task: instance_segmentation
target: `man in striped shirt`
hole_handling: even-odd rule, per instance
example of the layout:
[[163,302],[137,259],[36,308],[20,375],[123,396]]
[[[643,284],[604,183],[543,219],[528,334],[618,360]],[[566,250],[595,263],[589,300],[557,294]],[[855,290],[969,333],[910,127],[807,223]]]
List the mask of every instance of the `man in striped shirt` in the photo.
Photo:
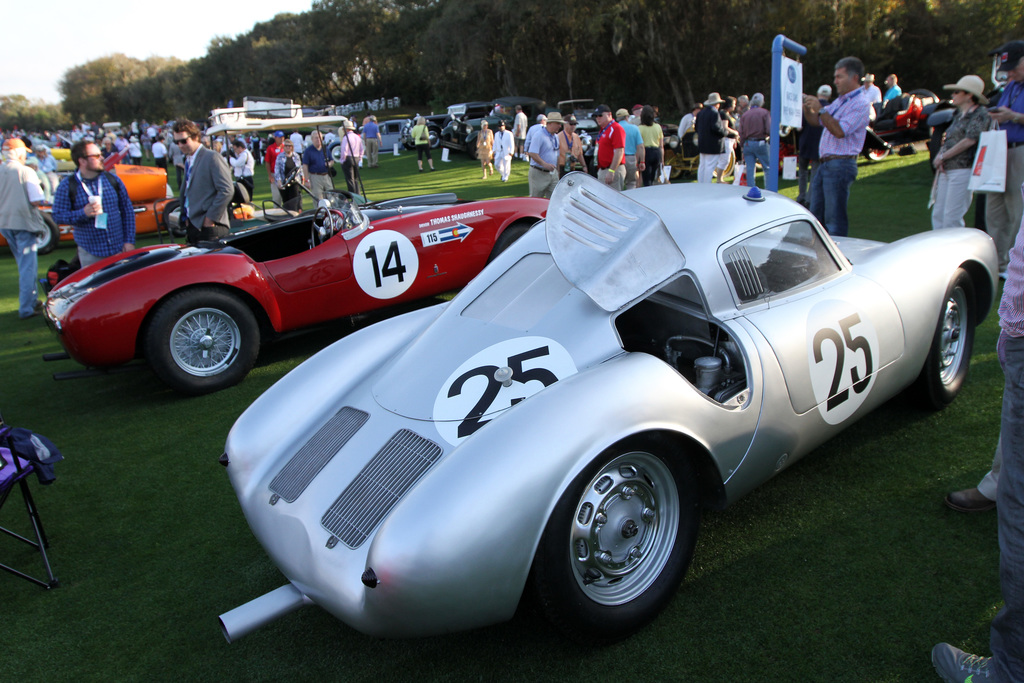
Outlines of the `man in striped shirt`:
[[816,96],[803,95],[804,116],[811,125],[820,125],[824,128],[819,144],[819,169],[812,178],[810,193],[810,210],[825,226],[832,236],[846,236],[849,230],[847,210],[850,188],[857,175],[857,158],[863,148],[871,105],[860,84],[864,73],[864,64],[857,57],[845,57],[835,64],[834,83],[839,97],[831,104],[824,107]]

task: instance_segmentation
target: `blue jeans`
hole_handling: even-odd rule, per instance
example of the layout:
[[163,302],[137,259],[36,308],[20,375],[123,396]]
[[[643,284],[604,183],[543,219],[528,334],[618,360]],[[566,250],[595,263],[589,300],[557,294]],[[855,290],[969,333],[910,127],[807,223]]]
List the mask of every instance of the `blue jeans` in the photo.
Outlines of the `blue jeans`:
[[32,232],[21,230],[11,230],[3,229],[0,233],[7,242],[14,256],[19,274],[19,316],[23,318],[28,317],[34,312],[37,300],[37,291],[36,287],[38,274],[37,250],[38,236]]
[[1024,681],[1024,338],[1007,336],[1004,332],[999,339],[999,355],[1005,378],[1001,420],[1001,438],[1003,463],[999,479],[997,497],[998,527],[1000,555],[1000,580],[1004,606],[992,621],[990,641],[999,681]]
[[764,182],[767,188],[767,176],[770,167],[769,162],[769,144],[765,141],[760,141],[746,140],[742,146],[743,156],[746,167],[747,185],[751,187],[756,186],[755,172],[756,170],[756,162],[760,161],[765,175]]
[[810,200],[810,210],[833,236],[847,236],[849,228],[847,210],[850,188],[857,176],[856,156],[855,158],[832,159],[820,162],[811,179]]

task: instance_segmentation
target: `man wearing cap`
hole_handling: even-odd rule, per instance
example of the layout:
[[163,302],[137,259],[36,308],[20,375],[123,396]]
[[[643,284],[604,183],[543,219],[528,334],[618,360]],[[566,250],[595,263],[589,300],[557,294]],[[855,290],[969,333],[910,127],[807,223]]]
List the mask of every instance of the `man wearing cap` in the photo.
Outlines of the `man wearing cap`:
[[720,115],[719,108],[724,101],[718,92],[712,92],[704,103],[704,107],[697,116],[695,122],[700,160],[698,170],[698,183],[711,183],[720,157],[726,150],[724,141],[728,133],[726,126]]
[[534,127],[543,126],[537,130],[531,130],[525,145],[525,149],[530,165],[528,177],[530,196],[535,197],[549,198],[558,180],[557,170],[559,146],[558,135],[562,127],[563,121],[560,112],[554,111],[547,115],[544,123]]
[[329,173],[330,166],[333,165],[333,160],[328,159],[319,131],[315,130],[310,135],[311,143],[303,152],[301,156],[304,176],[309,184],[310,191],[314,198],[318,200],[323,198],[327,192],[333,189],[333,183]]
[[37,244],[39,235],[47,229],[36,207],[45,200],[36,172],[24,165],[28,150],[24,143],[19,138],[10,138],[3,143],[4,162],[0,168],[0,227],[0,233],[7,242],[14,256],[19,276],[19,318],[26,319],[39,314],[43,303],[37,299],[36,280],[38,275]]
[[[882,95],[881,91],[875,83],[875,75],[869,73],[864,76],[862,88],[867,96],[869,101],[872,106],[870,116],[873,121],[877,113],[876,109],[874,105],[882,103]],[[831,95],[831,87],[830,92]]]
[[364,154],[364,150],[361,138],[355,132],[355,125],[353,121],[347,119],[344,124],[345,132],[339,143],[339,156],[348,191],[357,194],[359,185],[358,178],[358,169]]
[[268,147],[264,156],[265,168],[267,169],[269,181],[271,189],[272,199],[279,206],[282,202],[282,196],[274,174],[277,158],[283,149],[283,143],[284,135],[282,131],[275,131],[273,134],[273,140]]
[[1007,74],[1008,80],[996,107],[989,111],[990,116],[1007,135],[1007,157],[1005,191],[1001,193],[989,193],[986,199],[986,230],[995,242],[1001,275],[1005,276],[1011,247],[1024,213],[1024,200],[1021,195],[1021,187],[1024,182],[1024,96],[1024,41],[1011,41],[990,52],[997,62],[997,71]]
[[362,134],[369,168],[378,168],[379,151],[382,140],[378,123],[375,115],[370,115],[369,120],[363,127]]
[[615,189],[621,191],[624,185],[626,171],[624,163],[626,135],[622,127],[614,119],[610,109],[607,105],[603,104],[598,106],[594,113],[593,118],[600,128],[600,132],[597,139],[597,151],[595,157],[598,169],[597,178]]
[[645,168],[645,157],[643,141],[639,128],[628,120],[629,114],[624,108],[616,111],[616,120],[623,129],[626,135],[624,149],[625,180],[624,189],[633,189],[637,188],[638,172]]
[[135,213],[123,182],[115,175],[104,172],[101,152],[97,144],[82,139],[71,148],[71,160],[77,169],[77,173],[65,177],[55,190],[52,215],[56,223],[73,226],[79,262],[83,268],[109,256],[134,250],[135,237]]
[[860,84],[864,71],[863,63],[857,57],[845,57],[836,63],[834,71],[834,83],[838,97],[832,104],[823,107],[817,97],[804,94],[803,99],[803,113],[811,125],[820,125],[824,128],[819,145],[819,168],[811,179],[810,210],[824,225],[832,236],[847,236],[849,231],[847,208],[851,186],[857,175],[857,158],[863,148],[871,106]]
[[576,132],[578,123],[576,117],[570,114],[565,120],[563,130],[558,136],[559,142],[558,170],[559,178],[572,171],[581,170],[587,173],[587,166],[584,158],[581,138]]

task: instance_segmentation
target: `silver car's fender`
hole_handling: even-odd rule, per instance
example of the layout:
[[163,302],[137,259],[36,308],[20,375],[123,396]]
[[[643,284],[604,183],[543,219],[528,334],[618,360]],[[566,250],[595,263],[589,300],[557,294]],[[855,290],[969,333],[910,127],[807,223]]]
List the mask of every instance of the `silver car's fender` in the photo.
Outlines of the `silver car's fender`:
[[[665,363],[644,353],[625,354],[556,383],[496,418],[444,457],[396,507],[378,529],[368,551],[367,565],[381,581],[375,588],[366,590],[357,628],[373,633],[412,636],[476,627],[509,619],[517,607],[540,538],[554,506],[575,476],[606,449],[633,434],[662,430],[679,434],[712,454],[727,451],[729,460],[741,460],[753,435],[761,407],[752,400],[742,407],[724,407],[699,392]],[[686,453],[669,453],[667,457],[686,457]]]

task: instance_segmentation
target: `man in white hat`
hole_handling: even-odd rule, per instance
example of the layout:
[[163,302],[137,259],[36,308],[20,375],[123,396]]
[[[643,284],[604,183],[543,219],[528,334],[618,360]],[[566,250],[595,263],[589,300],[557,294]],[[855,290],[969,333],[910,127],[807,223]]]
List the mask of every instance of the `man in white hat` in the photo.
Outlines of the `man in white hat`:
[[15,258],[19,276],[19,318],[26,319],[38,315],[43,303],[37,299],[36,280],[38,274],[37,247],[38,235],[46,228],[36,208],[45,199],[36,172],[25,165],[28,149],[20,138],[10,138],[3,143],[4,162],[0,168],[0,227],[0,233],[7,242]]
[[725,152],[725,139],[728,133],[719,111],[721,105],[724,101],[718,92],[712,92],[704,103],[703,109],[697,114],[695,123],[700,157],[697,179],[698,183],[712,183],[714,172],[719,160],[719,156]]

